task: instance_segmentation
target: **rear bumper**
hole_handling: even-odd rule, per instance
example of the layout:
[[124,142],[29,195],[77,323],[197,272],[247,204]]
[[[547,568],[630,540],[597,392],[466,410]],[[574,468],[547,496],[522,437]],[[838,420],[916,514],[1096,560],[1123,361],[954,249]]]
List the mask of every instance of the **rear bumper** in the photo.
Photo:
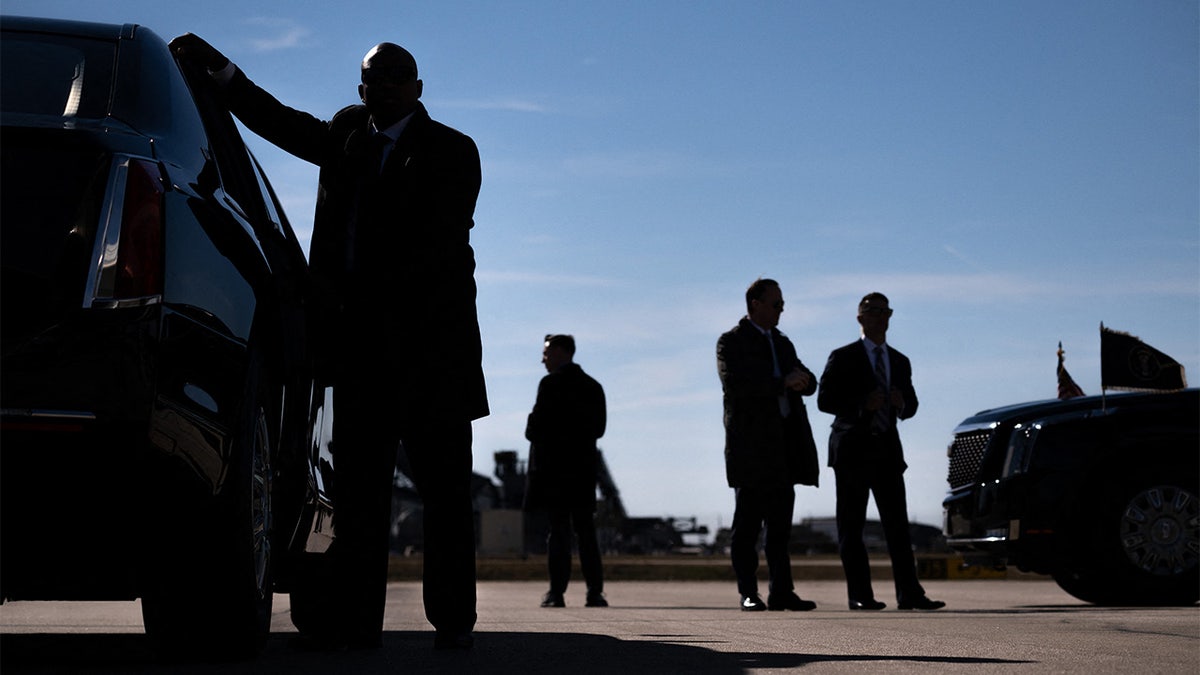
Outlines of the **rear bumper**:
[[244,378],[244,348],[161,306],[83,313],[75,320],[22,345],[4,345],[0,441],[0,593],[10,599],[131,599],[137,596],[140,576],[158,563],[156,553],[165,537],[187,540],[190,527],[221,499],[231,452],[229,432]]
[[136,552],[148,535],[146,525],[130,518],[143,510],[137,507],[139,487],[145,484],[144,431],[128,426],[94,421],[49,421],[44,419],[33,422],[5,417],[0,443],[4,450],[0,467],[0,565],[4,597],[11,599],[129,599],[136,597],[135,562],[141,556]]

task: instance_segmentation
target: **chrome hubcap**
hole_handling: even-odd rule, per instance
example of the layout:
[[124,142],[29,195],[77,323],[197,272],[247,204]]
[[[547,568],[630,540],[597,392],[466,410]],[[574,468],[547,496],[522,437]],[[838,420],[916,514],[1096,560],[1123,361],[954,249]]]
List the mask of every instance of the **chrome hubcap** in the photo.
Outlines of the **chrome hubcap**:
[[1196,569],[1200,555],[1200,504],[1195,495],[1176,486],[1161,485],[1149,488],[1134,496],[1126,506],[1121,519],[1121,545],[1126,554],[1136,567],[1148,573],[1162,576],[1175,575]]

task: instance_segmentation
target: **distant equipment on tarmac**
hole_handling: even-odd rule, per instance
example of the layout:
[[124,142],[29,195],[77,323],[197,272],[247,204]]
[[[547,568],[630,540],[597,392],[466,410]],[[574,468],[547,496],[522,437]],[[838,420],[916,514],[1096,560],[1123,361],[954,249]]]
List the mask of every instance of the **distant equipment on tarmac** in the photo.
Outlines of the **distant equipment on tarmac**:
[[[472,497],[476,518],[477,545],[481,554],[526,556],[545,554],[548,523],[543,515],[522,512],[526,483],[526,463],[515,450],[501,450],[494,453],[495,467],[493,479],[474,473]],[[710,552],[704,541],[709,533],[707,526],[697,524],[697,518],[655,517],[629,517],[602,451],[598,451],[597,489],[599,493],[595,518],[598,538],[602,551],[607,554],[700,553]],[[394,553],[409,554],[421,551],[423,546],[422,501],[408,476],[409,468],[401,452],[394,479],[391,537],[391,548]]]

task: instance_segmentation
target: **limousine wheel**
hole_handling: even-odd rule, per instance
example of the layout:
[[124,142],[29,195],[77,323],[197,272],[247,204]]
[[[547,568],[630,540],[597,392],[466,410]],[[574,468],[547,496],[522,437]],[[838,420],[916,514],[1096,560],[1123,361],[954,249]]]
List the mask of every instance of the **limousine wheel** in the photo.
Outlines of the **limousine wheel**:
[[1182,472],[1164,472],[1135,480],[1130,487],[1094,513],[1095,525],[1081,541],[1086,542],[1085,550],[1072,552],[1072,563],[1054,572],[1053,577],[1064,590],[1079,599],[1101,605],[1152,606],[1191,605],[1200,600],[1200,507],[1195,487],[1180,486]]
[[258,360],[252,359],[242,411],[238,416],[227,487],[196,533],[168,532],[166,536],[178,544],[166,548],[142,600],[145,628],[160,654],[170,658],[237,659],[254,655],[263,645],[269,633],[273,597],[271,571],[271,411]]

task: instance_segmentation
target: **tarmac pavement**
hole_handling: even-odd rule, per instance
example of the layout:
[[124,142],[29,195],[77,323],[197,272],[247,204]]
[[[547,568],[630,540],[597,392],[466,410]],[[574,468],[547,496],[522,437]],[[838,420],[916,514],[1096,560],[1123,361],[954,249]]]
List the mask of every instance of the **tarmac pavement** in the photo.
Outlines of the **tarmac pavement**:
[[137,602],[19,602],[0,605],[0,671],[5,675],[29,673],[287,673],[297,675],[335,673],[564,673],[568,675],[655,673],[1015,673],[1195,673],[1200,671],[1200,608],[1100,608],[1073,599],[1048,580],[925,580],[930,597],[947,601],[948,608],[933,612],[896,611],[889,583],[876,583],[877,596],[890,604],[883,612],[853,612],[848,609],[842,581],[798,581],[798,594],[819,604],[813,612],[740,612],[732,583],[708,581],[617,581],[607,585],[609,608],[584,608],[582,583],[572,583],[564,609],[539,608],[544,581],[485,581],[480,583],[476,648],[463,652],[433,651],[431,630],[424,619],[419,581],[390,583],[383,649],[317,654],[295,651],[286,595],[276,597],[272,637],[257,661],[231,664],[162,664],[155,661],[143,634]]

